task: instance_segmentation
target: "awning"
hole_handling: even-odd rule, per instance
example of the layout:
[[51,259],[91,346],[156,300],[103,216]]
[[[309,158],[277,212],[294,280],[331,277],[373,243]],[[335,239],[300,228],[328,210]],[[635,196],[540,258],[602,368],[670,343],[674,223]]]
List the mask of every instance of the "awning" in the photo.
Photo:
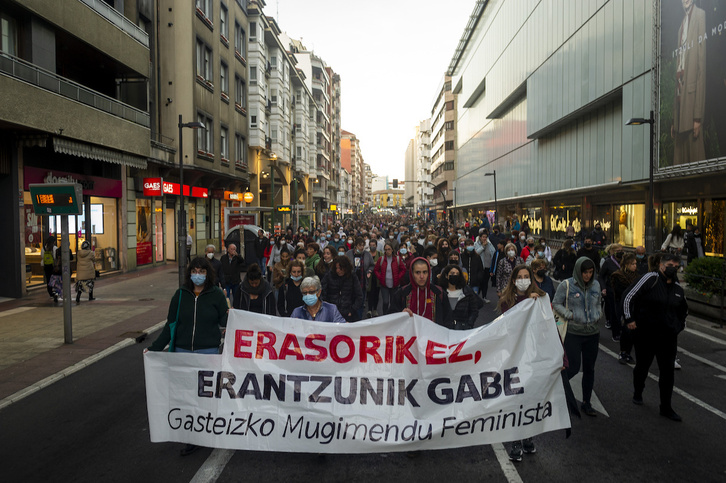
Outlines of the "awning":
[[146,159],[128,154],[80,142],[54,137],[53,140],[53,147],[55,152],[112,163],[143,169],[147,169],[147,163]]

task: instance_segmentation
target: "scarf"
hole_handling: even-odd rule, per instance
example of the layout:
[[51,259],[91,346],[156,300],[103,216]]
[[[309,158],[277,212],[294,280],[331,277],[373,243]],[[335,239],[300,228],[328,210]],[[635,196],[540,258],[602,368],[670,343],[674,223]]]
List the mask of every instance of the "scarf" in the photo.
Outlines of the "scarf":
[[414,313],[433,321],[435,313],[435,297],[429,286],[421,288],[412,283],[412,289],[409,298],[407,307]]

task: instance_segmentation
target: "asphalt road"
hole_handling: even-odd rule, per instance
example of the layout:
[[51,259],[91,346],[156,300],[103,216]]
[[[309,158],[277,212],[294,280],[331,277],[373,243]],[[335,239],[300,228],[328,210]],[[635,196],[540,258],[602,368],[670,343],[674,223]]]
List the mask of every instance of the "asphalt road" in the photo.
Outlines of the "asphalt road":
[[[609,331],[602,329],[601,348],[596,367],[595,393],[608,415],[572,420],[572,436],[566,440],[563,431],[536,436],[537,454],[527,455],[520,464],[500,463],[492,445],[424,452],[414,459],[402,453],[324,456],[250,451],[227,452],[203,448],[188,457],[179,457],[180,443],[149,443],[142,355],[146,343],[128,347],[0,411],[0,452],[3,462],[3,482],[60,481],[64,482],[133,481],[179,482],[192,481],[203,466],[221,482],[248,481],[483,481],[561,482],[566,481],[629,482],[671,481],[726,482],[725,440],[726,428],[726,342],[704,338],[687,329],[679,338],[679,346],[689,352],[680,356],[683,369],[676,372],[676,386],[692,399],[674,394],[674,407],[685,420],[678,424],[659,416],[657,382],[647,381],[644,407],[632,405],[632,367],[620,365],[607,351],[617,352],[617,345],[609,339]],[[494,296],[492,305],[486,305],[479,323],[494,319]],[[211,464],[214,459],[226,460],[226,464]],[[650,371],[657,376],[656,363]]]

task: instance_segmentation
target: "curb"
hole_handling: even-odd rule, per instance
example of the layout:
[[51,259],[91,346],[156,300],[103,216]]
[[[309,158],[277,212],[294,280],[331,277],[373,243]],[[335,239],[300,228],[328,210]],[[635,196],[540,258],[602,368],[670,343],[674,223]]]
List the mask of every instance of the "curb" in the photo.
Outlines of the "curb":
[[[31,395],[72,374],[79,371],[104,358],[124,348],[136,343],[136,338],[129,338],[117,343],[65,369],[43,379],[34,384],[0,400],[0,410]],[[166,319],[143,331],[146,335],[160,329],[166,323]]]

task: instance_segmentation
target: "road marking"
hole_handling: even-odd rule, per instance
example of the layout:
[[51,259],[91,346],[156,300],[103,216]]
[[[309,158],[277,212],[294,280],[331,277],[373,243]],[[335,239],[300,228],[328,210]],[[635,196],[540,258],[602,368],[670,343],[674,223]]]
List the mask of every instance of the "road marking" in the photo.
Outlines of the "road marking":
[[[705,409],[726,421],[726,413],[716,408],[693,396],[678,387],[674,386],[673,391],[688,400]],[[616,359],[620,356],[601,344],[600,348],[602,351]],[[648,377],[657,382],[660,381],[658,377],[649,372]]]
[[523,483],[523,481],[518,473],[514,464],[509,458],[507,451],[502,443],[495,443],[491,445],[506,479],[510,483]]
[[[71,366],[41,380],[36,383],[0,400],[0,410],[31,395],[63,378],[68,376],[110,355],[119,350],[136,343],[134,338],[127,338],[122,341],[95,354]],[[148,334],[153,332],[162,327],[166,322],[165,320],[143,331]]]
[[37,308],[35,307],[17,307],[19,308],[11,309],[6,311],[0,312],[0,317],[2,317],[16,314],[31,310]]
[[214,449],[210,455],[191,480],[190,483],[214,483],[219,477],[227,464],[235,452],[234,450],[222,449]]
[[726,375],[717,375],[714,377],[720,378],[726,380]]
[[[570,380],[570,384],[576,399],[579,401],[582,401],[582,372],[580,372],[576,375]],[[603,405],[597,396],[594,389],[591,396],[591,405],[594,409],[609,418],[609,413],[605,409]]]
[[726,367],[711,361],[707,359],[692,353],[686,350],[679,347],[677,351],[687,356],[705,364],[715,368],[721,371],[726,373]]
[[688,328],[687,327],[684,331],[689,333],[708,340],[712,342],[726,346],[726,342],[722,339],[713,336]]

